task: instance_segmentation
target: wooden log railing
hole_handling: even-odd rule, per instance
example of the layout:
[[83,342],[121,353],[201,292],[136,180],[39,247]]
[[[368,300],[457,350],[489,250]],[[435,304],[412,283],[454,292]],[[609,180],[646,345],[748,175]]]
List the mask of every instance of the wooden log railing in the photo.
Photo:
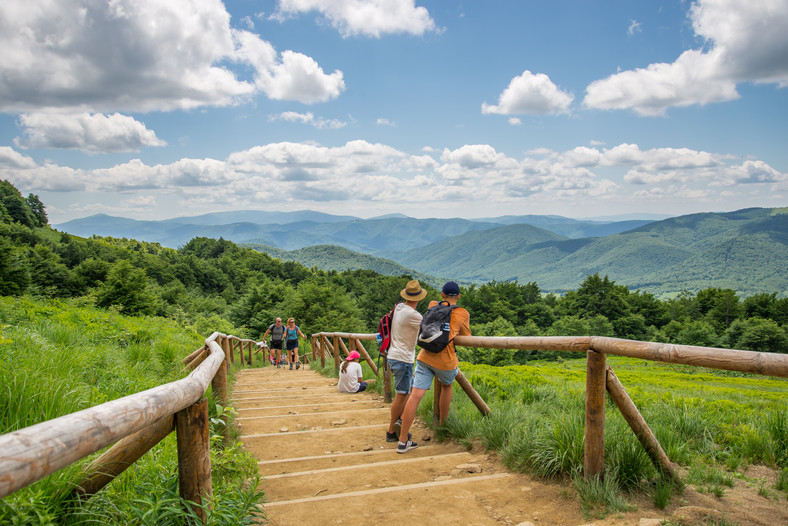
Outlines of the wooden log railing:
[[74,496],[88,499],[174,430],[177,434],[179,485],[181,497],[192,503],[195,514],[205,520],[207,514],[202,500],[211,496],[210,455],[208,449],[208,409],[204,396],[210,384],[217,401],[223,406],[227,406],[227,370],[234,358],[231,350],[237,345],[240,351],[246,346],[251,361],[253,346],[260,347],[256,342],[240,339],[215,332],[205,341],[205,345],[182,360],[190,372],[185,378],[0,436],[0,499],[35,482],[108,446],[115,444],[83,470],[82,478],[74,484]]
[[[568,352],[582,352],[586,354],[587,366],[586,370],[584,472],[586,478],[600,477],[604,475],[605,392],[608,393],[658,470],[674,480],[679,480],[677,467],[670,461],[653,433],[611,368],[606,363],[606,354],[648,360],[788,378],[788,355],[750,351],[647,342],[595,336],[575,337],[498,337],[458,336],[454,339],[455,345],[467,347]],[[343,343],[328,344],[329,337],[340,343],[342,338],[356,341],[377,339],[375,334],[329,333],[323,332],[312,335],[313,353],[317,352],[324,367],[326,357],[333,354],[337,369],[340,364],[338,348],[346,349]],[[480,411],[486,415],[491,411],[460,371],[456,380]],[[391,402],[391,386],[389,381],[383,384],[386,400]],[[434,420],[438,421],[438,405],[435,401]],[[372,365],[371,357],[362,353],[363,358]],[[436,392],[433,396],[436,401],[440,393]]]

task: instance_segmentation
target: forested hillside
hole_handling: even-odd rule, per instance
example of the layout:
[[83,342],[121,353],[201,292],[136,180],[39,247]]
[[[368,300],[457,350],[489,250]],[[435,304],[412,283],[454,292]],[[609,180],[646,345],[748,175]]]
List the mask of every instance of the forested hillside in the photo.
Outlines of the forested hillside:
[[[434,274],[443,269],[456,278],[480,282],[495,280],[537,281],[544,290],[561,293],[579,286],[586,276],[599,273],[633,289],[641,289],[665,297],[675,296],[685,290],[696,291],[711,287],[735,289],[742,295],[773,292],[788,294],[788,273],[784,271],[788,257],[788,209],[750,209],[729,213],[695,214],[653,222],[630,231],[597,238],[567,239],[539,239],[529,230],[515,231],[509,226],[484,231],[483,236],[469,233],[400,254],[389,254],[392,259],[418,271]],[[485,257],[470,257],[478,253]]]
[[[94,237],[85,239],[52,230],[47,224],[44,205],[33,194],[25,198],[11,185],[3,181],[0,214],[0,294],[66,298],[127,314],[165,316],[206,336],[215,330],[258,339],[275,317],[294,316],[305,334],[318,331],[373,332],[380,316],[399,300],[399,292],[411,276],[385,276],[370,270],[326,271],[280,260],[222,239],[194,238],[178,250],[136,240]],[[544,287],[537,281],[494,281],[462,288],[460,303],[470,310],[473,333],[485,335],[608,335],[635,339],[780,352],[787,351],[788,299],[776,290],[742,297],[737,290],[725,287],[704,288],[696,293],[684,292],[668,300],[659,300],[649,292],[633,291],[606,276],[592,273],[578,277],[579,287],[561,296],[543,293]],[[612,245],[607,252],[588,240],[551,240],[560,236],[525,225],[512,225],[505,229],[513,233],[511,245],[493,244],[480,251],[464,250],[469,260],[492,259],[502,263],[511,257],[505,253],[526,230],[536,245],[559,256],[560,248],[573,243],[577,250],[594,245],[598,257],[621,261]],[[716,214],[707,228],[703,217],[694,225],[686,225],[687,250],[701,250],[692,240],[698,228],[718,229],[720,238],[734,243],[739,235],[717,225],[740,220],[738,232],[759,228],[759,234],[784,243],[785,234],[778,234],[785,216],[765,211],[754,211],[719,222]],[[522,363],[534,357],[524,351],[514,354],[463,350],[465,360],[482,363]],[[650,252],[654,267],[667,264],[673,253],[666,249]],[[638,236],[659,236],[660,222],[637,230]],[[425,282],[429,300],[438,298],[437,290]],[[706,243],[709,251],[725,243]],[[756,263],[746,272],[758,274]]]

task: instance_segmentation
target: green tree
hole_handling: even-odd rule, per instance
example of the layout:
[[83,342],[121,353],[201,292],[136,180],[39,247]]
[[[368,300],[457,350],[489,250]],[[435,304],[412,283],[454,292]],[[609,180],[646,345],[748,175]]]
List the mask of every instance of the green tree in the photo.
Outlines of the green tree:
[[576,292],[571,291],[566,294],[561,304],[562,313],[574,315],[584,318],[589,318],[599,315],[606,317],[609,321],[614,321],[621,317],[629,315],[630,310],[625,298],[628,294],[628,289],[622,286],[618,286],[606,276],[602,279],[598,273],[587,277]]
[[35,226],[42,227],[46,226],[49,223],[44,204],[40,200],[38,196],[30,193],[26,199],[26,202],[32,214],[35,221]]
[[0,218],[4,218],[4,222],[17,222],[25,226],[30,227],[37,226],[37,222],[28,204],[21,194],[11,183],[3,179],[0,183]]
[[701,314],[705,316],[710,323],[720,332],[724,331],[736,318],[740,316],[743,310],[735,291],[731,289],[710,288],[699,291],[696,297],[699,305]]
[[734,321],[723,336],[723,344],[730,348],[741,349],[763,352],[771,352],[784,353],[788,352],[788,336],[785,330],[772,320],[755,317],[743,320],[739,319]]
[[31,280],[28,262],[24,249],[13,245],[6,237],[0,237],[0,295],[5,296],[17,296],[22,294],[28,289]]
[[101,307],[118,306],[120,311],[125,314],[135,315],[140,314],[150,314],[154,312],[156,299],[148,289],[148,279],[144,270],[134,268],[128,260],[120,260],[111,267],[108,273],[106,282],[98,289],[96,304]]
[[717,345],[719,338],[713,326],[705,320],[693,320],[685,323],[675,336],[671,343],[711,347]]

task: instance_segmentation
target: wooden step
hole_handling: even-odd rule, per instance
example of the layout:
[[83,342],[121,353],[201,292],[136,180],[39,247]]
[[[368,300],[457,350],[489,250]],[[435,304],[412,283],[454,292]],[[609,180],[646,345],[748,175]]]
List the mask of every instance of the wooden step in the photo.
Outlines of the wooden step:
[[279,526],[303,524],[308,518],[317,516],[325,517],[326,521],[361,522],[368,524],[388,523],[423,524],[467,524],[487,526],[520,523],[528,508],[527,491],[522,491],[522,500],[497,503],[495,499],[503,486],[516,483],[515,477],[505,473],[485,475],[362,490],[332,495],[323,495],[266,503],[264,508],[270,524]]
[[241,428],[243,435],[278,433],[284,427],[294,431],[325,429],[342,426],[348,427],[374,424],[388,426],[390,419],[390,410],[386,408],[361,408],[363,409],[325,412],[308,414],[291,414],[236,418],[235,421]]
[[[377,462],[348,466],[312,470],[268,476],[262,484],[268,501],[272,502],[310,497],[320,494],[324,496],[373,489],[476,476],[456,467],[471,463],[475,459],[468,453],[441,454],[432,456],[411,457],[398,454],[395,450],[391,450],[388,456],[381,456]],[[472,464],[477,467],[482,464]]]

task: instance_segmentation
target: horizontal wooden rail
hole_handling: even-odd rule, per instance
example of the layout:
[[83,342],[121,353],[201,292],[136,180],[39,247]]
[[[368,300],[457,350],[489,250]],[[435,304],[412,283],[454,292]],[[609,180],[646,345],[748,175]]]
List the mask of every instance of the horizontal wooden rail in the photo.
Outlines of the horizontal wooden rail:
[[788,377],[788,355],[784,354],[717,348],[638,341],[606,337],[590,337],[591,348],[609,354],[670,363],[674,363],[772,376],[783,377]]
[[213,340],[205,340],[211,354],[194,370],[186,378],[51,420],[0,436],[0,499],[46,476],[111,444],[197,402],[204,394],[220,367],[225,361],[225,355],[221,347]]

